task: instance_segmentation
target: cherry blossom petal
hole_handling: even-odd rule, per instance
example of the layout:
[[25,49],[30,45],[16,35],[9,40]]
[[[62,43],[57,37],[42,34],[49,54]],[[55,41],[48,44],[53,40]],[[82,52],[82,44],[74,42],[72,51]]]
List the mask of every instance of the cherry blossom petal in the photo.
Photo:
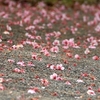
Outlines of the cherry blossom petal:
[[42,85],[47,86],[49,85],[49,81],[46,79],[41,79],[41,81]]
[[95,96],[96,95],[94,91],[92,90],[88,90],[87,93],[88,95]]
[[96,56],[93,56],[92,59],[95,60],[99,60],[100,58],[100,57]]
[[6,88],[3,86],[4,85],[0,83],[0,90],[4,90]]

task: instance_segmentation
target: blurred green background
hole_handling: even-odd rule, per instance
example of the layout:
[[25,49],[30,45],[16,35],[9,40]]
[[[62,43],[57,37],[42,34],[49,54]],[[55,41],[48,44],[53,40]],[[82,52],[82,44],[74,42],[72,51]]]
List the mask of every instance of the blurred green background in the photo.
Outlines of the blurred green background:
[[[36,5],[38,2],[42,1],[46,3],[47,5],[52,6],[53,6],[53,5],[58,3],[59,4],[63,4],[67,6],[72,6],[76,3],[74,2],[77,2],[81,4],[83,3],[88,4],[96,4],[100,3],[100,0],[15,0],[13,1],[20,2],[27,2],[33,5]],[[3,2],[4,2],[4,0],[0,0]]]
[[[100,0],[19,0],[20,1],[24,2],[28,2],[34,5],[35,4],[36,4],[40,1],[44,1],[46,4],[51,6],[57,3],[63,4],[67,6],[71,6],[72,5],[76,2],[79,2],[81,5],[82,3],[89,4],[96,4],[100,3]],[[17,1],[19,1],[17,0],[15,0]]]

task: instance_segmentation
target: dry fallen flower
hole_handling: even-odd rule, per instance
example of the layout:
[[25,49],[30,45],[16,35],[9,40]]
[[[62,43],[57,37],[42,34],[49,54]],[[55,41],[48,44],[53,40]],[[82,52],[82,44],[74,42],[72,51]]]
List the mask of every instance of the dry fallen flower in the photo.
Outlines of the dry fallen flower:
[[95,96],[96,95],[94,91],[92,90],[88,90],[87,93],[88,95]]

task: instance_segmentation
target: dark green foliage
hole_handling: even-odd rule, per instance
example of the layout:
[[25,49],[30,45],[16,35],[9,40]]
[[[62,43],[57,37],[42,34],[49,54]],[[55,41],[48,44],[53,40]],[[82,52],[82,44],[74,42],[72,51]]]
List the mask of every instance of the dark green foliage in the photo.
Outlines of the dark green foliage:
[[72,6],[75,2],[79,2],[81,5],[82,3],[89,4],[96,4],[100,3],[100,0],[14,0],[14,1],[27,2],[32,3],[30,4],[34,5],[41,1],[45,2],[47,5],[51,6],[58,3],[63,4],[67,6]]
[[[52,5],[58,2],[65,5],[69,6],[74,4],[76,2],[90,4],[92,4],[100,2],[100,0],[25,0],[27,1],[32,3],[36,3],[40,1],[44,1],[46,4],[51,5]],[[23,1],[24,1],[24,0],[23,0]]]
[[68,6],[72,6],[75,2],[77,2],[81,4],[83,3],[88,4],[95,4],[99,2],[100,2],[100,0],[62,0],[62,4],[64,4]]

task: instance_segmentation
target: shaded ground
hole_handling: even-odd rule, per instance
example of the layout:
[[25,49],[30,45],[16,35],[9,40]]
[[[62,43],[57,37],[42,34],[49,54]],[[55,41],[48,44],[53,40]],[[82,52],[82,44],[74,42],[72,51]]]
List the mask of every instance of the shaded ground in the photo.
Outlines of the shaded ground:
[[[100,25],[99,27],[100,19],[100,12],[99,10],[100,6],[94,7],[96,6],[79,6],[79,9],[68,9],[62,6],[60,8],[57,4],[57,7],[48,8],[43,4],[38,4],[35,8],[28,5],[24,5],[13,3],[9,3],[9,6],[1,5],[0,10],[0,40],[1,38],[0,47],[0,99],[3,100],[99,100],[100,98],[100,40]],[[59,53],[52,53],[51,48],[56,45],[53,45],[54,40],[60,40]],[[64,70],[58,69],[60,70],[47,68],[48,63],[56,66],[56,64],[62,64],[65,69]],[[64,45],[62,43],[65,39],[69,40],[74,38],[74,41],[70,42],[73,44],[68,45],[68,49],[63,49]],[[57,80],[55,79],[50,79],[50,76],[55,73],[61,78]],[[51,54],[40,53],[43,48],[47,50]],[[28,93],[30,88],[34,90],[37,93]],[[45,78],[49,83],[44,82],[40,81]],[[89,90],[93,90],[93,93],[88,94],[87,91]],[[87,52],[85,55],[85,51],[88,47],[89,53]],[[17,68],[21,71],[15,71],[15,68]],[[32,57],[35,52],[36,58]],[[22,65],[17,63],[23,61]],[[30,61],[34,66],[28,64]],[[78,54],[79,58],[75,57],[76,54]],[[98,25],[98,30],[96,29]],[[9,33],[5,33],[5,31],[8,32]],[[99,16],[99,18],[96,17]]]

